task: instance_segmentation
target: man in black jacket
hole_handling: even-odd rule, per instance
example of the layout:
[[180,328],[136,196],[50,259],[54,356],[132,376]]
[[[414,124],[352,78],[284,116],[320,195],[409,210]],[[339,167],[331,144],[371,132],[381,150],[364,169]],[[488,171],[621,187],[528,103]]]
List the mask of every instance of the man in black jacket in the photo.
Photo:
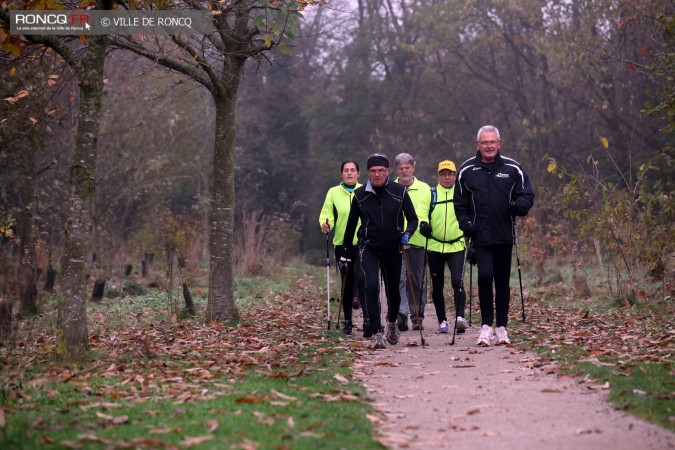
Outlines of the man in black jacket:
[[[358,243],[362,274],[365,281],[365,294],[364,315],[368,316],[369,330],[364,330],[364,336],[373,333],[373,349],[386,348],[380,316],[379,291],[380,284],[378,270],[383,274],[388,305],[387,318],[387,341],[393,345],[399,341],[399,331],[396,324],[401,299],[399,289],[399,285],[402,261],[401,252],[401,245],[406,244],[417,228],[418,220],[413,204],[404,186],[389,179],[390,170],[388,158],[384,154],[376,153],[369,156],[367,161],[368,183],[355,190],[344,237],[344,243],[351,243],[360,217],[361,223],[358,233]],[[407,227],[404,231],[404,216],[407,221]]]
[[[510,158],[502,156],[499,151],[502,143],[498,128],[487,124],[478,131],[476,144],[478,151],[476,156],[463,163],[458,172],[457,186],[454,195],[454,206],[459,225],[466,237],[472,240],[476,253],[478,269],[478,286],[481,315],[481,329],[477,344],[483,346],[488,346],[494,338],[497,345],[510,343],[506,329],[507,325],[510,297],[510,278],[515,216],[525,216],[533,205],[534,193],[528,177],[518,162]],[[496,310],[496,340],[492,328]],[[493,282],[495,290],[493,306]]]

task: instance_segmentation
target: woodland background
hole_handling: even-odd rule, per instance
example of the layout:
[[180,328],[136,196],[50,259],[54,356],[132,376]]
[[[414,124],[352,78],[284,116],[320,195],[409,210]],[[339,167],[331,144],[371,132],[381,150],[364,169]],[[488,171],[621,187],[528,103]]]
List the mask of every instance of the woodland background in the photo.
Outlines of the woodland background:
[[[499,127],[504,141],[501,153],[519,160],[529,174],[537,196],[534,209],[520,228],[523,264],[541,284],[563,280],[562,266],[572,267],[574,284],[584,296],[592,292],[586,280],[589,271],[599,272],[612,300],[627,305],[649,296],[642,283],[657,280],[667,301],[673,289],[673,205],[674,50],[673,5],[666,1],[579,0],[553,1],[360,0],[319,5],[312,2],[282,2],[284,7],[305,10],[292,35],[285,37],[245,62],[237,92],[234,167],[234,216],[231,254],[237,273],[266,276],[292,258],[323,265],[326,243],[316,220],[327,189],[339,182],[340,161],[353,158],[362,163],[361,182],[366,181],[365,158],[374,151],[411,153],[418,160],[417,177],[434,185],[437,162],[448,158],[459,164],[475,153],[475,133],[485,123]],[[181,282],[208,285],[210,232],[212,226],[216,111],[213,98],[198,82],[109,42],[105,54],[89,240],[86,251],[87,297],[97,281],[101,292],[120,292],[125,281],[166,287],[178,273]],[[39,310],[38,294],[50,273],[60,273],[66,224],[81,91],[75,71],[41,43],[10,40],[5,27],[0,36],[0,158],[0,222],[4,235],[0,252],[0,298],[28,314]],[[82,54],[93,40],[74,38],[64,42],[76,54]]]

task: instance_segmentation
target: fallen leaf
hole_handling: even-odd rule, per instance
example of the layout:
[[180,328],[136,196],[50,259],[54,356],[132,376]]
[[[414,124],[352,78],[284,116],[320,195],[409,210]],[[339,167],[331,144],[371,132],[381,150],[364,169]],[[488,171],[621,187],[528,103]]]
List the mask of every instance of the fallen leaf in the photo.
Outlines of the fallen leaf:
[[337,374],[333,376],[337,381],[344,385],[348,384],[349,382],[345,377],[340,374]]
[[180,443],[185,446],[188,447],[192,447],[203,443],[209,441],[213,439],[213,435],[205,435],[207,436],[190,437],[183,439]]
[[219,421],[214,419],[210,420],[208,420],[207,419],[206,424],[208,428],[208,432],[211,433],[215,431],[219,428]]
[[235,403],[248,403],[250,404],[261,403],[265,401],[265,398],[257,397],[245,396],[247,397],[242,397],[235,399]]

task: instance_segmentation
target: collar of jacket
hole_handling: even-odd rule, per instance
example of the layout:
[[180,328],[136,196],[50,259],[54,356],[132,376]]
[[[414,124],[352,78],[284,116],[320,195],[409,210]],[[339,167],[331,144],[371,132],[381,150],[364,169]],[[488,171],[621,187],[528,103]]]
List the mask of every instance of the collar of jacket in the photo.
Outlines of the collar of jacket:
[[[371,183],[370,178],[367,182],[365,190],[367,192],[371,192],[376,194],[376,192],[374,188]],[[387,185],[389,182],[389,178],[388,176],[383,185],[383,187],[387,186]]]
[[[476,165],[479,165],[483,167],[487,168],[489,164],[493,164],[494,163],[486,163],[482,161],[482,157],[481,156],[480,151],[478,151],[476,157]],[[500,151],[498,151],[496,157],[495,155],[495,159],[494,164],[499,165],[503,165],[503,160]]]
[[[403,186],[407,189],[405,190],[416,190],[420,188],[420,182],[417,178],[413,176],[413,181],[410,185],[406,186]],[[398,183],[400,183],[398,176],[394,181]]]
[[[351,193],[347,188],[344,182],[340,182],[339,185],[345,192],[350,193]],[[363,186],[357,181],[352,190],[352,192],[361,186]]]
[[454,190],[455,186],[455,183],[451,188],[447,188],[443,187],[439,182],[436,188],[437,194],[439,194],[444,193],[442,194],[450,193]]

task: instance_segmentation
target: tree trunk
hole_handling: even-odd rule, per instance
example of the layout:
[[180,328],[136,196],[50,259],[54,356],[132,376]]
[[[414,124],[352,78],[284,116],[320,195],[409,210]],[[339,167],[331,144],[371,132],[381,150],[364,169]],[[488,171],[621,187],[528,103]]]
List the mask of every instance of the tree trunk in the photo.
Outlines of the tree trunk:
[[86,256],[91,234],[91,206],[94,198],[97,144],[103,85],[103,71],[105,58],[106,40],[105,36],[91,36],[88,41],[86,53],[80,60],[80,64],[76,71],[79,80],[80,92],[80,103],[75,151],[70,171],[68,205],[61,276],[62,294],[59,299],[58,336],[58,348],[62,348],[67,355],[75,355],[89,348],[88,337],[86,303]]
[[47,269],[46,278],[45,283],[42,289],[47,292],[54,292],[54,288],[57,276],[57,272],[53,267],[52,263],[49,263]]
[[20,269],[19,278],[20,276],[21,313],[25,315],[33,315],[37,313],[37,299],[36,272],[37,262],[35,244],[33,241],[33,205],[35,204],[36,182],[34,155],[32,154],[27,156],[25,169],[25,182],[22,203],[25,205],[18,215],[17,225],[20,244]]
[[221,95],[214,96],[216,107],[216,132],[214,148],[214,178],[213,205],[209,243],[210,254],[209,292],[206,316],[211,320],[228,321],[238,317],[234,300],[233,277],[233,232],[235,197],[234,183],[235,147],[235,123],[237,91],[243,65],[243,60],[238,70],[232,69],[228,79],[233,80],[227,90],[221,90]]
[[11,333],[12,313],[12,302],[5,300],[0,300],[0,340],[3,340],[9,337]]
[[100,301],[103,299],[106,281],[105,279],[96,279],[94,283],[94,287],[93,288],[91,297],[91,301]]
[[196,314],[194,305],[189,288],[187,284],[188,283],[184,281],[182,286],[183,290],[183,295],[186,307],[186,313],[190,315],[190,316],[194,316]]

